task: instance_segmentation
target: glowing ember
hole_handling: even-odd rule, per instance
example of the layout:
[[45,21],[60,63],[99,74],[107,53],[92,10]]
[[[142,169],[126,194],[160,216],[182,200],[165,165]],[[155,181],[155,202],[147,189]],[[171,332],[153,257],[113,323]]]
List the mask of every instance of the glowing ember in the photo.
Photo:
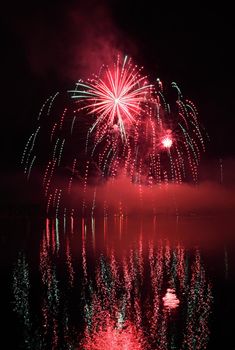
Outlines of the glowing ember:
[[168,136],[167,136],[163,138],[162,143],[162,144],[164,147],[169,149],[172,145],[172,139]]
[[166,294],[163,298],[164,307],[168,309],[174,309],[178,307],[180,302],[178,298],[176,297],[175,290],[173,289],[168,288]]

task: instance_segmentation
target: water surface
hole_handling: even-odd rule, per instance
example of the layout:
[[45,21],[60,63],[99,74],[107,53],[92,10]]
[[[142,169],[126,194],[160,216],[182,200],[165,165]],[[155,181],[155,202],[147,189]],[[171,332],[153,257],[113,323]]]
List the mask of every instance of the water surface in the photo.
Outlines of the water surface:
[[211,216],[194,217],[157,216],[149,218],[137,217],[133,218],[123,217],[84,218],[69,216],[53,218],[34,217],[22,218],[5,218],[2,222],[2,279],[7,288],[2,300],[6,314],[5,325],[9,348],[34,349],[174,349],[233,349],[233,314],[235,306],[233,296],[235,291],[234,280],[234,249],[233,238],[234,226],[232,218]]

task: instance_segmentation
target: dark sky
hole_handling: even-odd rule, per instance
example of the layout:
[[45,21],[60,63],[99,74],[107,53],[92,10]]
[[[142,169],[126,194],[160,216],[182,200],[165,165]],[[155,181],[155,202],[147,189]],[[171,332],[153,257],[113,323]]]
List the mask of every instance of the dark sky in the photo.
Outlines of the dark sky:
[[1,41],[1,85],[2,89],[1,114],[2,154],[1,168],[12,169],[17,167],[26,138],[33,128],[35,119],[42,104],[49,95],[59,90],[70,89],[78,79],[96,71],[99,64],[108,58],[112,49],[118,49],[132,56],[138,65],[143,65],[146,73],[154,79],[159,77],[167,87],[173,80],[179,84],[185,97],[192,99],[198,107],[202,121],[210,136],[211,140],[207,153],[207,157],[235,156],[234,137],[234,63],[234,28],[233,11],[222,3],[206,8],[196,2],[188,2],[188,8],[175,1],[174,7],[167,1],[163,8],[162,2],[136,1],[121,0],[117,1],[41,1],[8,2],[2,5],[1,12],[2,31],[3,37]]

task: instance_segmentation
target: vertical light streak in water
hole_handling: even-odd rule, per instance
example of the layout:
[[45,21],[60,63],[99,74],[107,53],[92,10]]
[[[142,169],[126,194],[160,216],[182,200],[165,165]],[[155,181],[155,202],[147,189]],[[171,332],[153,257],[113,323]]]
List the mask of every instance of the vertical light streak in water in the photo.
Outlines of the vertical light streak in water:
[[46,244],[48,248],[50,245],[50,235],[51,237],[50,232],[50,221],[47,217],[46,220]]
[[171,254],[169,241],[166,241],[165,250],[165,254],[164,259],[165,257],[165,262],[167,270],[167,271],[171,271],[170,270]]
[[96,198],[96,188],[95,188],[93,200],[92,207],[91,216],[94,217],[95,204]]
[[[51,349],[57,349],[59,339],[58,330],[58,318],[59,314],[60,294],[58,287],[58,281],[56,275],[56,266],[52,262],[52,258],[50,254],[50,247],[47,246],[46,241],[46,235],[43,235],[40,250],[40,267],[41,277],[43,288],[42,290],[43,294],[42,306],[43,328],[43,342],[46,344],[51,343]],[[50,233],[53,234],[53,232]]]
[[141,230],[138,245],[138,252],[136,252],[136,259],[138,266],[139,274],[141,282],[142,285],[143,281],[144,266],[143,251],[143,238],[142,227]]
[[31,326],[30,304],[29,300],[30,294],[29,270],[29,266],[27,262],[24,254],[20,253],[15,267],[13,273],[13,279],[14,311],[18,314],[20,321],[23,326],[24,339],[24,343],[25,349],[30,349],[31,334],[31,330],[32,324]]
[[[122,286],[121,282],[120,281],[120,273],[118,263],[115,257],[114,251],[112,248],[110,256],[110,266],[113,283],[113,287],[111,290],[111,300],[112,300],[116,301],[118,297],[118,294]],[[119,310],[117,305],[115,305],[114,308],[115,308],[114,312],[119,314],[118,320],[118,324],[122,323],[123,319],[124,319],[123,314],[123,307],[121,307],[121,310]],[[121,303],[122,305],[122,300]]]
[[131,288],[132,290],[130,271],[129,273],[128,264],[126,257],[123,257],[122,265],[123,271],[124,282],[125,290],[125,310],[127,319],[130,318],[131,312]]
[[152,240],[149,243],[148,256],[148,260],[150,267],[150,275],[152,295],[152,300],[149,301],[150,306],[149,315],[149,323],[151,342],[155,343],[158,338],[158,333],[160,325],[160,295],[162,287],[163,275],[163,249],[162,242],[159,242],[157,249],[157,253]]
[[92,238],[92,243],[94,251],[95,251],[96,240],[95,235],[95,218],[93,217],[91,217],[91,222]]
[[72,288],[74,284],[74,279],[75,273],[72,262],[72,259],[70,247],[70,242],[68,236],[66,239],[66,263],[68,272],[69,280],[68,278],[69,284],[69,286]]
[[86,251],[86,227],[84,218],[82,218],[82,262],[83,270],[84,282],[86,286],[88,282],[87,278],[88,278],[87,266]]
[[127,289],[125,284],[120,281],[120,272],[118,269],[117,261],[114,255],[113,251],[111,251],[111,255],[110,262],[105,259],[101,256],[96,270],[95,287],[92,297],[91,308],[87,307],[88,310],[92,311],[89,315],[90,327],[86,330],[85,337],[82,348],[91,350],[98,349],[114,349],[118,350],[123,349],[144,349],[146,348],[142,346],[142,341],[138,327],[126,319],[125,305],[126,301],[125,301]]
[[176,249],[173,249],[172,247],[171,257],[172,255],[171,262],[171,277],[169,279],[169,284],[170,288],[174,289],[176,288],[177,278],[177,261],[178,261],[176,253]]
[[104,241],[106,241],[107,227],[107,218],[108,217],[104,216],[104,224],[103,222],[104,228],[103,227],[104,236]]
[[176,267],[178,279],[180,283],[180,285],[182,292],[184,291],[186,282],[186,275],[185,258],[185,251],[183,247],[179,244],[178,243],[176,250],[177,258],[176,263]]
[[59,234],[59,221],[58,217],[56,217],[55,221],[55,225],[56,241],[56,250],[58,254],[58,252],[60,247]]
[[188,295],[187,300],[187,311],[186,330],[184,334],[183,349],[192,350],[206,349],[208,343],[209,337],[208,319],[210,314],[212,299],[211,287],[210,283],[206,283],[205,275],[205,271],[201,264],[201,258],[198,249],[195,254],[195,260],[192,267],[192,273]]
[[[49,264],[48,249],[49,249],[46,244],[46,239],[43,237],[41,244],[40,255],[40,265],[41,279],[44,286],[47,282],[49,284],[51,281],[51,269]],[[49,314],[48,307],[46,301],[44,297],[42,304],[42,313],[43,321],[42,319],[43,331],[43,335],[44,339],[45,339],[48,333],[49,323]]]
[[55,229],[55,223],[54,219],[52,219],[51,228],[51,246],[50,248],[52,249],[52,253],[54,254],[56,249],[56,241],[55,234],[56,236]]
[[129,256],[129,271],[131,290],[131,294],[132,294],[134,298],[133,302],[130,301],[130,304],[133,311],[134,311],[134,315],[135,323],[138,329],[141,327],[141,313],[139,300],[140,296],[140,286],[138,272],[135,258],[133,250],[131,248]]
[[167,317],[168,319],[167,311],[165,310],[163,310],[161,316],[161,318],[158,333],[157,335],[158,339],[157,344],[158,342],[158,348],[161,350],[168,350],[168,345],[167,328]]
[[73,217],[74,213],[74,210],[72,209],[70,217],[70,223],[71,227],[70,225],[71,234],[73,235],[74,231],[74,215]]
[[104,200],[104,217],[107,217],[108,215],[108,205],[106,200]]
[[63,221],[64,225],[63,226],[64,230],[64,234],[66,234],[66,222],[67,214],[67,210],[65,207],[64,210]]
[[[37,344],[38,348],[42,349],[46,348],[55,350],[63,348],[72,349],[72,344],[75,340],[70,341],[71,328],[69,311],[68,310],[69,299],[64,296],[65,291],[60,291],[59,286],[63,288],[61,281],[58,280],[57,275],[57,263],[63,254],[68,273],[68,278],[66,278],[66,285],[70,285],[70,288],[65,287],[68,292],[73,288],[75,272],[73,268],[69,237],[68,235],[65,239],[65,244],[61,244],[61,249],[56,250],[55,241],[60,247],[60,239],[64,239],[60,235],[59,229],[60,229],[58,218],[54,220],[46,219],[46,229],[41,241],[40,254],[40,270],[42,290],[42,329],[40,339],[41,347]],[[36,345],[32,349],[37,349]],[[61,251],[63,247],[64,252]]]

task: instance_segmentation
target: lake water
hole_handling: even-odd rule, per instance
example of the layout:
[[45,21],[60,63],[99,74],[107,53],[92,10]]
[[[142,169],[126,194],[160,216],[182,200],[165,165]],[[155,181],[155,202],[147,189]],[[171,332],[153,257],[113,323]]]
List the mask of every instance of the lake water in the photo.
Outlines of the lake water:
[[56,218],[32,217],[18,217],[2,217],[1,252],[1,267],[3,287],[2,304],[3,338],[7,345],[4,349],[87,349],[91,350],[154,349],[235,349],[234,335],[235,287],[234,241],[233,236],[235,225],[232,217],[209,216],[197,217],[158,216],[152,217],[126,217],[122,216],[95,218],[86,218],[66,216]]

